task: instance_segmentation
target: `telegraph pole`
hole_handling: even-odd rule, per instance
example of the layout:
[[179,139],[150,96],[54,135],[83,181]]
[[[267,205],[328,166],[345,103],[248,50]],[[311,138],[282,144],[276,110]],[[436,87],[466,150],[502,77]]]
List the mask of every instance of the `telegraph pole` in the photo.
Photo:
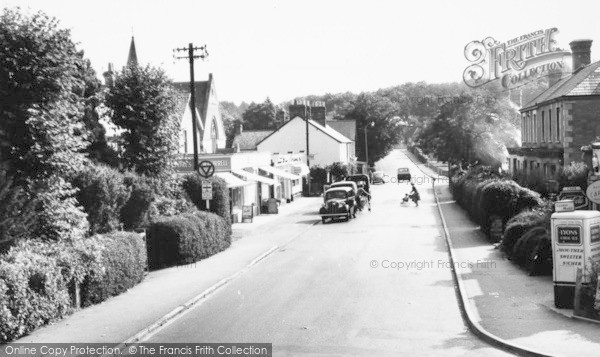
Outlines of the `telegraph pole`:
[[307,183],[308,195],[310,198],[311,190],[311,186],[310,165],[310,160],[309,139],[309,117],[313,113],[308,113],[305,105],[305,114],[306,120],[305,118],[306,126],[306,158],[307,166],[309,170],[307,176]]
[[[188,52],[187,56],[173,56],[177,59],[188,59],[190,66],[190,93],[191,97],[190,102],[190,108],[192,115],[193,146],[194,162],[194,172],[199,169],[198,147],[197,128],[197,122],[195,100],[195,90],[194,67],[194,60],[199,58],[204,60],[208,56],[207,47],[206,45],[199,47],[194,47],[193,43],[189,43],[188,47],[178,48],[174,49],[173,52],[179,52],[186,51]],[[194,55],[194,51],[198,51],[196,50],[203,51],[198,55]]]

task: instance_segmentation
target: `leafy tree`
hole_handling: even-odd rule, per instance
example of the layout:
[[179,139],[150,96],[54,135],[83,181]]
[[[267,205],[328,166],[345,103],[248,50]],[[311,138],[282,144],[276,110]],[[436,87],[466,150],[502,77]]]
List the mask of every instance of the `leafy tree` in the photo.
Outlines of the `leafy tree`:
[[346,114],[345,119],[356,119],[357,131],[356,151],[359,158],[364,161],[366,156],[365,148],[364,133],[365,127],[367,131],[368,155],[369,166],[384,157],[392,150],[394,145],[398,142],[402,129],[395,117],[397,117],[398,111],[397,105],[387,98],[368,93],[361,93],[353,103],[353,108]]
[[242,115],[243,119],[244,128],[251,130],[263,130],[276,129],[276,107],[268,97],[263,103],[251,103],[247,109]]
[[507,102],[481,101],[481,92],[463,93],[457,100],[443,105],[439,115],[425,123],[418,136],[418,144],[426,154],[432,154],[440,160],[462,165],[479,163],[489,165],[497,165],[501,164],[506,146],[516,144],[517,129],[512,122],[514,111]]
[[224,127],[226,135],[226,147],[231,147],[233,140],[235,136],[235,132],[236,126],[242,122],[242,113],[240,109],[232,102],[222,101],[219,105]]
[[23,179],[29,177],[46,178],[54,174],[67,175],[81,166],[86,157],[82,152],[87,147],[86,133],[81,124],[81,119],[84,113],[83,104],[84,81],[82,72],[85,67],[82,53],[78,52],[70,37],[69,31],[58,27],[58,21],[40,12],[30,15],[21,13],[18,9],[4,9],[0,16],[0,42],[3,48],[0,52],[0,147],[0,159],[9,163],[11,171]]
[[122,135],[124,143],[123,162],[124,166],[133,170],[139,174],[166,179],[172,172],[172,159],[177,152],[179,140],[180,123],[176,113],[177,100],[175,91],[165,73],[161,68],[148,67],[129,67],[117,76],[114,84],[107,94],[106,105],[112,112],[112,122],[126,130]]
[[32,227],[34,226],[36,220],[35,209],[37,203],[35,199],[30,199],[29,195],[19,186],[14,183],[14,178],[8,175],[4,165],[0,165],[0,202],[3,202],[0,206],[0,253],[3,253],[9,247],[19,240],[26,239],[30,237]]

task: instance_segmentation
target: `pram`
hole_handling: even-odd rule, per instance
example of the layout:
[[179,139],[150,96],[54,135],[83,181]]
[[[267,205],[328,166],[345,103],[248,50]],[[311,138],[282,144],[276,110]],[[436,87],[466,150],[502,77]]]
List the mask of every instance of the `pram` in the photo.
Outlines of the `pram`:
[[411,198],[411,196],[407,193],[402,199],[401,205],[404,205],[408,204],[408,203]]

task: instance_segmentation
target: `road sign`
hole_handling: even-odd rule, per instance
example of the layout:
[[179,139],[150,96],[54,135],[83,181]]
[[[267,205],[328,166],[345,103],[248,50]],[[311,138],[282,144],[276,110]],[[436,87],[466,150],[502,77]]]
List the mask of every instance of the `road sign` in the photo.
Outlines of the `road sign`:
[[588,198],[583,190],[578,186],[572,186],[570,187],[564,187],[561,191],[557,198],[558,201],[565,200],[573,200],[574,204],[574,207],[576,210],[587,209],[588,205]]
[[211,200],[213,199],[213,195],[212,184],[210,181],[205,181],[203,180],[201,185],[202,191],[202,199],[207,200]]
[[200,176],[204,178],[208,178],[212,177],[215,171],[215,167],[211,161],[203,161],[199,163],[199,172]]
[[595,181],[589,185],[586,191],[587,198],[594,203],[599,204],[600,204],[600,181]]

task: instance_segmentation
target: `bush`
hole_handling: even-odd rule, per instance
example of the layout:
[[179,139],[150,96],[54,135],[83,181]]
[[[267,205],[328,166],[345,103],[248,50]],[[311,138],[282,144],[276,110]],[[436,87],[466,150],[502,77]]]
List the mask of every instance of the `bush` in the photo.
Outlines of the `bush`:
[[526,268],[530,275],[544,275],[552,273],[552,246],[548,231],[545,227],[535,227],[526,232],[517,242],[514,246],[513,251],[513,260],[522,267]]
[[192,263],[223,250],[230,246],[231,240],[230,224],[220,217],[214,214],[205,212],[198,212],[198,214],[189,214],[171,217],[165,217],[151,224],[147,231],[147,247],[148,265],[151,270],[175,265]]
[[74,241],[82,238],[87,234],[89,227],[87,219],[87,215],[77,201],[76,196],[78,190],[61,177],[55,176],[35,182],[30,189],[32,193],[39,202],[36,209],[37,219],[33,230],[31,236],[45,240],[66,241]]
[[104,233],[116,230],[120,227],[120,218],[119,213],[124,205],[130,197],[130,189],[123,184],[123,174],[116,170],[105,166],[95,165],[91,165],[77,174],[73,181],[73,185],[79,189],[77,196],[77,200],[83,207],[88,216],[88,220],[91,234]]
[[408,151],[414,155],[417,159],[419,161],[424,164],[428,162],[428,160],[427,158],[421,151],[417,146],[412,145],[407,147]]
[[170,217],[188,213],[194,213],[199,212],[195,205],[188,199],[183,197],[176,198],[172,198],[164,196],[158,196],[153,202],[150,209],[149,218],[149,222],[154,222],[161,217]]
[[150,180],[132,173],[128,173],[124,178],[124,183],[131,191],[130,197],[120,210],[120,217],[126,230],[135,230],[146,226],[149,222],[149,216],[152,204],[156,198],[155,189],[152,180]]
[[111,234],[96,236],[89,239],[98,247],[101,247],[101,254],[100,261],[103,268],[101,272],[96,271],[92,274],[87,275],[81,287],[82,305],[87,306],[101,302],[112,296],[120,294],[142,281],[147,264],[146,249],[144,240],[139,234],[124,232],[116,232]]
[[54,258],[41,254],[29,245],[14,246],[0,261],[0,343],[4,343],[29,333],[36,328],[56,319],[63,317],[69,310],[69,296],[67,287],[61,274],[61,270]]
[[202,211],[207,211],[204,199],[202,197],[202,192],[201,185],[203,180],[207,180],[212,183],[213,194],[213,198],[210,202],[210,211],[225,219],[229,227],[229,233],[231,228],[230,201],[229,192],[226,183],[223,179],[214,176],[208,179],[204,179],[198,174],[190,174],[185,177],[182,184],[185,192],[198,209]]
[[507,222],[500,248],[510,257],[512,256],[514,246],[519,239],[528,231],[536,227],[541,227],[550,230],[550,216],[552,212],[551,208],[548,205],[548,208],[524,211],[514,216]]

